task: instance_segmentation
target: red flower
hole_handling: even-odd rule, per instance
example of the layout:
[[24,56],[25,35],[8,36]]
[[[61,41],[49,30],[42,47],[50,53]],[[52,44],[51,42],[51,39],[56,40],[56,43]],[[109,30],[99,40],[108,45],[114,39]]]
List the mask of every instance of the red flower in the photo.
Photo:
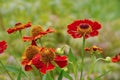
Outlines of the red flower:
[[48,34],[49,33],[55,32],[55,30],[53,30],[50,28],[49,28],[45,31],[42,30],[41,26],[35,26],[34,28],[33,26],[32,32],[31,30],[32,36],[28,37],[24,36],[23,39],[23,41],[34,41],[40,38],[44,35]]
[[68,34],[69,34],[74,38],[82,38],[80,37],[85,36],[85,38],[87,38],[91,36],[92,37],[97,36],[99,32],[97,31],[101,28],[101,24],[99,24],[99,23],[95,21],[96,22],[94,22],[90,20],[86,19],[84,20],[77,20],[72,23],[68,25],[68,31],[67,29]]
[[5,49],[6,51],[7,46],[6,41],[0,41],[0,54],[4,52]]
[[112,62],[115,62],[113,63],[118,62],[120,61],[120,53],[116,55],[117,56],[112,57]]
[[32,60],[32,64],[38,69],[39,69],[41,73],[46,74],[46,71],[50,70],[49,71],[54,69],[55,67],[52,63],[54,62],[61,68],[65,67],[67,64],[67,57],[65,56],[55,55],[55,50],[51,48],[43,48],[40,50],[40,54],[35,55],[35,56]]
[[22,61],[21,64],[25,66],[25,71],[29,71],[32,70],[32,66],[31,68],[32,63],[32,59],[38,52],[39,54],[40,48],[34,45],[32,45],[28,47],[25,51],[22,57]]
[[25,24],[20,23],[16,23],[14,27],[7,29],[8,34],[10,34],[16,31],[19,31],[25,28],[27,28],[31,26],[31,22],[29,22]]

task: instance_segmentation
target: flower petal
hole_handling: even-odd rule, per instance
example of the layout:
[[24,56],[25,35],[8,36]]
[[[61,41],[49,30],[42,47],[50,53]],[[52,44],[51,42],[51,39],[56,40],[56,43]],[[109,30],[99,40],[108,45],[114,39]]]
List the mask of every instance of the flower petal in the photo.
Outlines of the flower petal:
[[112,62],[114,62],[114,63],[119,61],[118,58],[114,57],[113,59],[112,57]]
[[6,51],[7,46],[6,41],[1,41],[0,44],[0,54],[4,52],[5,49]]
[[31,65],[25,65],[25,71],[31,71],[32,69]]
[[90,33],[90,36],[95,37],[93,36],[97,36],[99,32],[98,31],[94,31]]
[[19,22],[20,23],[16,23],[14,27],[7,29],[8,34],[10,34],[16,31],[19,31],[25,28],[27,28],[31,26],[31,22],[29,22],[25,24],[23,24]]
[[29,62],[29,60],[27,59],[23,59],[21,63],[23,65],[27,65]]
[[24,36],[22,37],[23,41],[30,41],[34,40],[34,37],[28,37]]
[[33,58],[32,60],[32,64],[38,69],[42,68],[44,64],[42,63],[44,62],[40,61],[40,54],[36,54]]
[[67,61],[67,57],[65,56],[61,56],[57,55],[55,59],[56,64],[61,68],[65,67],[65,65],[66,67],[68,62]]
[[42,74],[46,74],[47,69],[47,65],[45,63],[41,69],[40,67],[40,71]]
[[47,70],[53,70],[55,67],[52,63],[48,63]]

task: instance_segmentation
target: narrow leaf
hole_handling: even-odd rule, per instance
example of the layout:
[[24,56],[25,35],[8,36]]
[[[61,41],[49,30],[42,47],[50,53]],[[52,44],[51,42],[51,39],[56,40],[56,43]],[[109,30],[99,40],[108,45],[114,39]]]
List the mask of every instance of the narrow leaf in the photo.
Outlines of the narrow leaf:
[[63,74],[63,76],[70,80],[74,80],[73,79],[70,75],[70,74],[64,71]]
[[63,71],[62,69],[58,78],[58,80],[62,80],[63,76]]
[[95,80],[99,80],[100,78],[104,76],[111,71],[108,71],[102,74],[96,78],[95,79]]
[[68,56],[70,61],[74,63],[76,62],[76,58],[75,58],[71,49],[69,49],[69,52]]
[[21,78],[22,68],[19,69],[19,73],[17,79],[17,80],[21,80]]

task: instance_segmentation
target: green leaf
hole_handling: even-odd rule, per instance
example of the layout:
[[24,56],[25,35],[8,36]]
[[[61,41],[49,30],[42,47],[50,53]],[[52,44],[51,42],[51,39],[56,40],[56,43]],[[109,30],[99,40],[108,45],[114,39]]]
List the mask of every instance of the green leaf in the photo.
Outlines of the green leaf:
[[17,80],[21,80],[21,78],[22,68],[19,69],[19,73],[17,79]]
[[48,72],[43,76],[42,80],[53,80],[49,73]]
[[[19,73],[19,68],[15,66],[7,65],[5,66],[8,71],[16,73]],[[21,74],[25,76],[27,76],[25,72],[21,70]]]
[[75,58],[71,49],[69,49],[69,53],[68,56],[70,61],[74,63],[76,63],[76,58]]
[[64,71],[63,74],[63,76],[69,79],[69,80],[73,80],[73,79],[70,75],[70,74]]
[[98,80],[102,77],[109,73],[111,71],[106,71],[106,72],[95,78],[94,80]]
[[63,76],[63,72],[65,71],[61,70],[60,75],[59,74],[58,80],[62,80]]

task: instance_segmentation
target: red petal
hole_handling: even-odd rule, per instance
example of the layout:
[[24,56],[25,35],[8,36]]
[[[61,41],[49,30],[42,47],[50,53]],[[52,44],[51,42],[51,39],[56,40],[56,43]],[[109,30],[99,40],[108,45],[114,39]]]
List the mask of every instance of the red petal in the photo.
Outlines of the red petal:
[[27,22],[29,23],[25,24],[25,28],[27,28],[31,26],[33,24],[31,22]]
[[25,71],[31,71],[32,69],[33,68],[29,65],[25,65]]
[[118,58],[114,58],[116,57],[112,58],[112,62],[115,62],[113,63],[118,62],[119,62]]
[[94,23],[92,27],[93,30],[99,30],[101,28],[101,24],[97,23],[99,22],[94,22]]
[[32,45],[38,46],[37,45],[36,43],[35,40],[32,40],[31,46]]
[[0,44],[0,54],[3,53],[4,49],[5,51],[7,47],[6,41],[1,41]]
[[40,71],[42,74],[46,74],[47,69],[47,65],[45,63],[42,68],[41,67]]
[[99,32],[98,31],[94,31],[90,33],[90,36],[94,37],[92,36],[97,36]]
[[67,57],[65,56],[61,56],[57,55],[55,59],[56,64],[60,67],[62,68],[66,66],[67,66],[68,61],[67,63]]
[[33,58],[32,60],[32,64],[38,69],[43,67],[43,65],[44,65],[42,61],[40,61],[40,54],[36,54]]
[[53,70],[55,67],[52,63],[48,63],[47,70]]
[[23,59],[21,63],[23,65],[27,65],[29,62],[29,60],[27,59]]
[[15,30],[10,28],[8,29],[7,30],[8,34],[10,34],[14,32]]
[[22,37],[23,41],[31,41],[35,39],[32,37],[26,37],[24,36]]

